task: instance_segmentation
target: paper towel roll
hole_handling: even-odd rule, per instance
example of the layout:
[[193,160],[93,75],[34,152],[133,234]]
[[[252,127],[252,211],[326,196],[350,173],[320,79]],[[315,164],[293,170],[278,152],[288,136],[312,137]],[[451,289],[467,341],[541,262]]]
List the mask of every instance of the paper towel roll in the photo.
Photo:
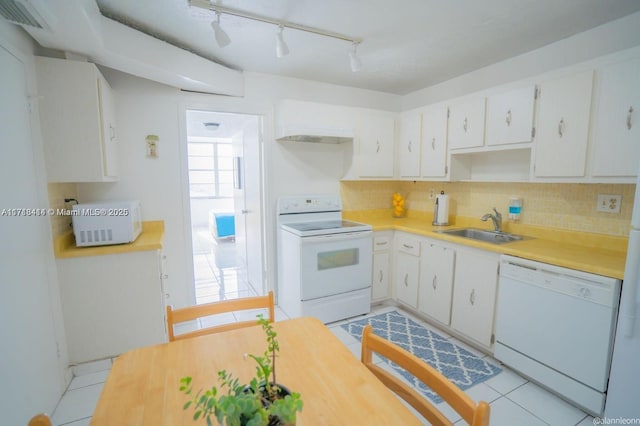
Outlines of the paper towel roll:
[[434,212],[434,216],[433,225],[448,225],[449,205],[449,198],[447,194],[442,193],[436,196],[436,205],[437,207]]

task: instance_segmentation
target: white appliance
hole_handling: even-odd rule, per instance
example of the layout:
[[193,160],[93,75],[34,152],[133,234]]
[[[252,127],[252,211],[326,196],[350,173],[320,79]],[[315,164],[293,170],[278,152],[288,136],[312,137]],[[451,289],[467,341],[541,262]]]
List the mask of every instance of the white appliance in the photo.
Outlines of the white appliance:
[[88,246],[97,246],[129,243],[135,241],[141,232],[141,207],[139,201],[116,201],[112,202],[74,205],[71,210],[73,231],[75,236],[76,247]]
[[370,312],[372,273],[372,226],[342,219],[342,204],[339,196],[331,195],[281,197],[278,201],[278,304],[290,317],[313,316],[327,323],[363,314]]
[[494,357],[598,417],[603,413],[609,373],[620,291],[620,280],[504,255],[501,260]]
[[609,386],[604,414],[606,418],[613,418],[636,419],[640,418],[640,405],[638,395],[638,390],[640,386],[640,324],[638,290],[640,275],[640,174],[636,184],[635,203],[632,216],[622,291],[620,303],[620,310],[613,354]]

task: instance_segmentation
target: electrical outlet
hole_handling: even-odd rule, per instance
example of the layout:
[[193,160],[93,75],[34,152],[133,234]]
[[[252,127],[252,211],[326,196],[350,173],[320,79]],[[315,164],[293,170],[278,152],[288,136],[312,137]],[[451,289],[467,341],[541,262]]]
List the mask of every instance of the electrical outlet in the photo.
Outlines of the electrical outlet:
[[600,212],[615,213],[620,213],[621,203],[621,195],[603,194],[599,194],[598,197],[596,210]]

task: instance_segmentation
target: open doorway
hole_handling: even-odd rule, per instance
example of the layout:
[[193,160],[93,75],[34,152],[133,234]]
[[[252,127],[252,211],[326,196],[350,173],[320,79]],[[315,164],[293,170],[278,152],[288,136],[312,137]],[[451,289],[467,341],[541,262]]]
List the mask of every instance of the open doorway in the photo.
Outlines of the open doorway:
[[261,116],[225,113],[187,109],[187,129],[188,177],[193,255],[195,296],[197,304],[242,297],[264,294],[263,260],[262,179]]

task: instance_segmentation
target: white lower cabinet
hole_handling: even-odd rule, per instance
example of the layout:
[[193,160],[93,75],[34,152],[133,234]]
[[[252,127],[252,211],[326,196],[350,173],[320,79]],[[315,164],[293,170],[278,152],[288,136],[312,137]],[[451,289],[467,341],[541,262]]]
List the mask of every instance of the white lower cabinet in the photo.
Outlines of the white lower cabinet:
[[472,339],[483,346],[490,347],[493,343],[493,337],[495,308],[498,280],[499,254],[466,248],[456,248],[455,273],[451,318],[451,327],[457,331]]
[[116,356],[134,348],[166,342],[165,309],[163,285],[163,258],[160,250],[151,250],[98,256],[63,258],[56,260],[68,349],[70,363],[79,363]]
[[396,246],[394,263],[395,267],[395,293],[397,300],[417,310],[418,292],[418,286],[420,259],[420,242],[418,238],[413,237],[403,234],[396,234]]
[[390,270],[390,250],[392,246],[393,233],[383,231],[374,233],[373,242],[373,257],[372,280],[372,302],[378,302],[389,298]]
[[451,308],[453,284],[455,255],[455,250],[432,241],[422,242],[420,264],[419,291],[418,310],[427,315],[446,325],[450,325]]

